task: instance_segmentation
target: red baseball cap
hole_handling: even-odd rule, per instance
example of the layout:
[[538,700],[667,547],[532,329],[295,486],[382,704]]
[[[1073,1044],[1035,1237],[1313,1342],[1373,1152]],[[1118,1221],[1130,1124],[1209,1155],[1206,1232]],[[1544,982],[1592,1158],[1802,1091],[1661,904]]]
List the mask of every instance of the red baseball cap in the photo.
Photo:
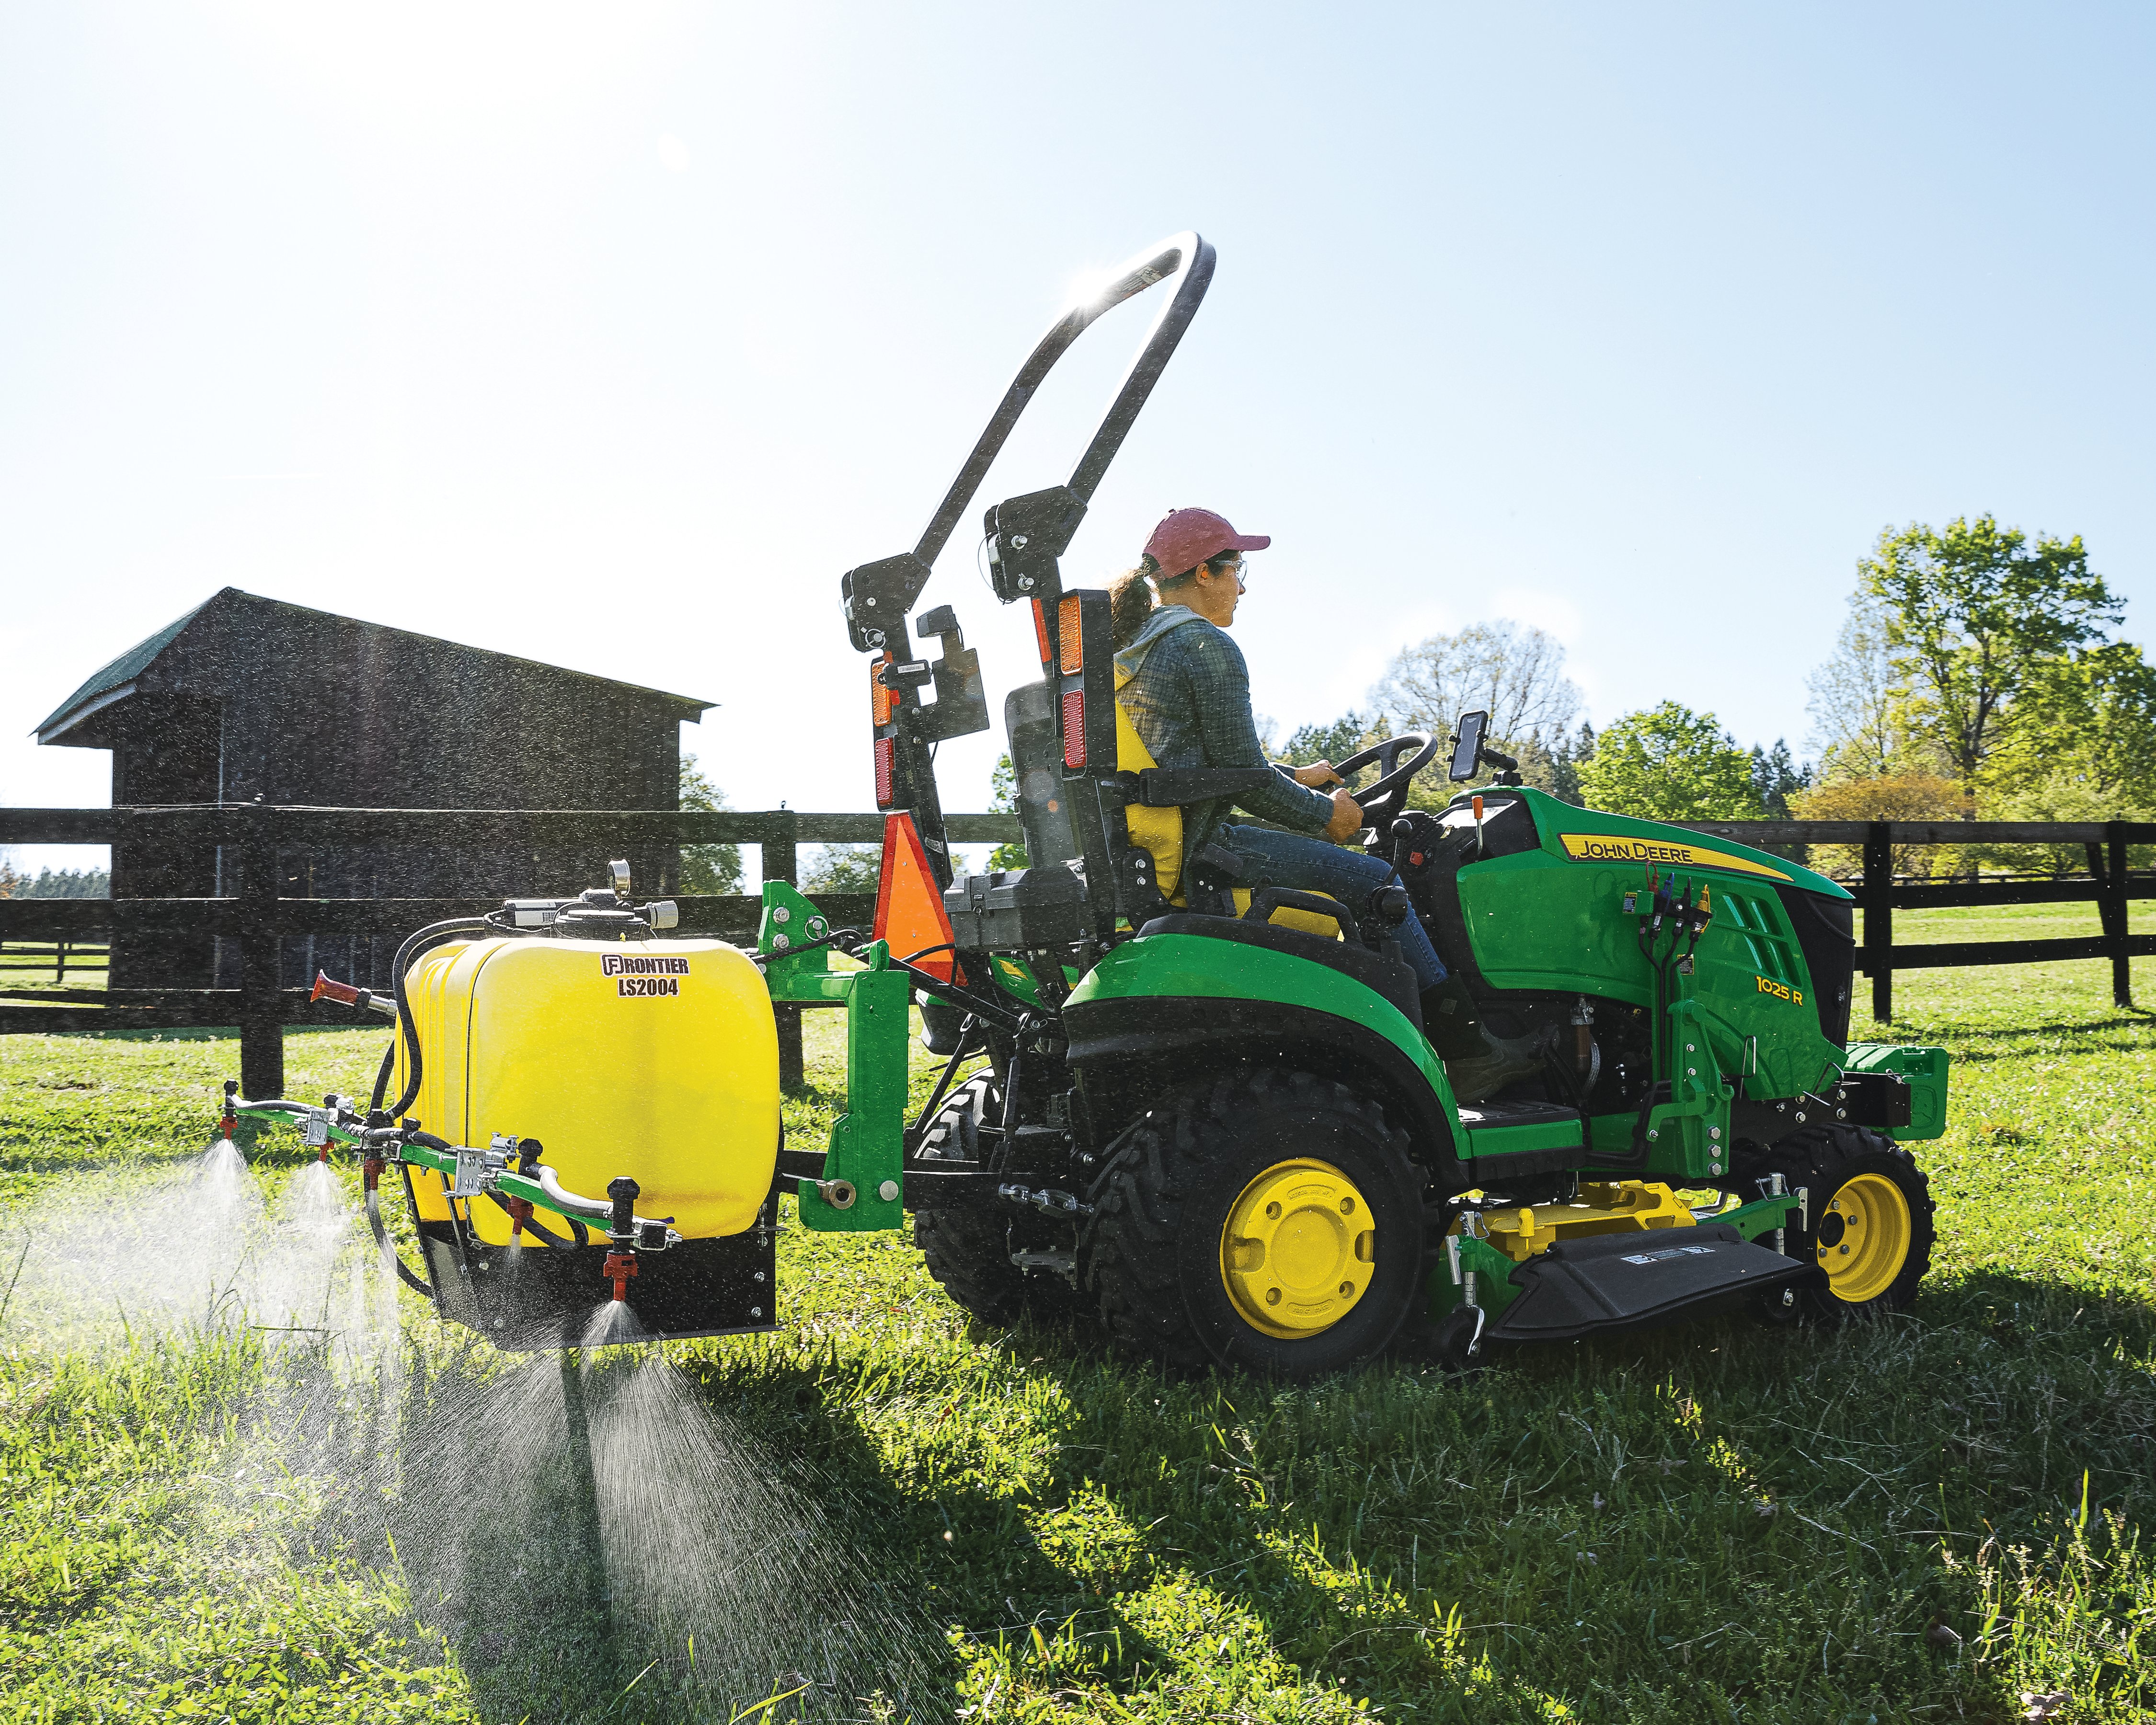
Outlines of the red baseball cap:
[[1163,578],[1180,575],[1229,550],[1248,552],[1269,548],[1270,536],[1239,535],[1226,518],[1201,507],[1173,511],[1156,526],[1145,547],[1146,554],[1153,558]]

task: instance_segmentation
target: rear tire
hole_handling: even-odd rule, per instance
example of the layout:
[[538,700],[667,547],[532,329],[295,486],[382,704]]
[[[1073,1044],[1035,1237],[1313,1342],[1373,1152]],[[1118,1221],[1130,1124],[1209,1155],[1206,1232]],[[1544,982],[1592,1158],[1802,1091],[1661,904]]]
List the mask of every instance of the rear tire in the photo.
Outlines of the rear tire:
[[1389,1127],[1380,1109],[1336,1083],[1297,1071],[1261,1071],[1192,1085],[1164,1098],[1126,1134],[1088,1195],[1095,1209],[1079,1234],[1079,1277],[1121,1347],[1192,1371],[1215,1363],[1299,1381],[1374,1357],[1395,1337],[1419,1293],[1424,1262],[1423,1174],[1409,1158],[1406,1135]]
[[[1009,1327],[1027,1314],[1045,1319],[1068,1317],[1081,1304],[1069,1281],[1052,1270],[1021,1268],[1010,1261],[1014,1249],[1055,1250],[1044,1235],[1056,1230],[1044,1219],[1038,1224],[1002,1201],[983,1196],[950,1207],[915,1210],[914,1238],[930,1273],[952,1300],[972,1316],[997,1327]],[[968,1081],[952,1095],[922,1137],[921,1159],[975,1162],[980,1160],[980,1127],[983,1121],[1000,1119],[1002,1101],[992,1075],[983,1074]],[[1063,1230],[1063,1248],[1069,1250],[1068,1230]]]
[[1747,1158],[1743,1164],[1749,1179],[1781,1172],[1789,1189],[1807,1188],[1809,1198],[1802,1219],[1794,1212],[1785,1234],[1784,1254],[1818,1266],[1825,1274],[1825,1285],[1798,1289],[1794,1305],[1768,1309],[1769,1317],[1804,1316],[1835,1325],[1905,1310],[1913,1302],[1935,1245],[1935,1208],[1926,1177],[1910,1152],[1881,1132],[1842,1124],[1808,1127]]

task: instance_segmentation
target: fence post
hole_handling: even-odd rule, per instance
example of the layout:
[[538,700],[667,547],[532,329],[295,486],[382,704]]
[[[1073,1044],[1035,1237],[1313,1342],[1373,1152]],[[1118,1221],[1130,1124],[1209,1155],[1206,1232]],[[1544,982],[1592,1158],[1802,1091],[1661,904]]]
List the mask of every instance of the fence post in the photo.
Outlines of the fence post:
[[244,835],[241,846],[240,922],[240,978],[241,1086],[244,1096],[265,1099],[282,1096],[285,1089],[280,991],[280,942],[276,903],[280,888],[274,810],[250,806],[246,809]]
[[[778,879],[798,886],[798,817],[790,810],[767,817],[785,836],[765,839],[761,846],[762,872],[766,880]],[[802,1035],[802,1009],[798,1004],[777,1004],[774,1007],[778,1042],[779,1081],[783,1088],[797,1088],[803,1082],[805,1073]]]
[[1863,850],[1864,918],[1864,951],[1871,980],[1873,1018],[1882,1023],[1891,1020],[1892,1008],[1892,975],[1891,960],[1892,934],[1892,855],[1889,822],[1871,821]]
[[2102,930],[2109,943],[2114,1004],[2121,1008],[2132,1007],[2127,887],[2127,846],[2122,822],[2107,823],[2105,847],[2108,853],[2107,870],[2094,866],[2102,853],[2097,845],[2089,846],[2092,875],[2097,875]]

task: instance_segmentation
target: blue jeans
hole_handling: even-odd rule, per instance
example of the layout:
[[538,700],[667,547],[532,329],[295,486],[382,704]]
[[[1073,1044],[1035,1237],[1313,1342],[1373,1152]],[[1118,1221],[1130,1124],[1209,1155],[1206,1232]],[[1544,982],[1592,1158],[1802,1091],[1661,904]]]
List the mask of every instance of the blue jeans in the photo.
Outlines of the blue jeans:
[[[1215,842],[1244,860],[1245,884],[1265,876],[1276,886],[1319,891],[1332,896],[1358,914],[1366,910],[1372,892],[1397,878],[1390,864],[1368,854],[1340,847],[1317,837],[1234,824],[1219,828]],[[1420,988],[1427,989],[1443,981],[1448,973],[1419,916],[1411,910],[1395,932],[1403,954],[1416,974]],[[1191,893],[1194,910],[1201,894]]]

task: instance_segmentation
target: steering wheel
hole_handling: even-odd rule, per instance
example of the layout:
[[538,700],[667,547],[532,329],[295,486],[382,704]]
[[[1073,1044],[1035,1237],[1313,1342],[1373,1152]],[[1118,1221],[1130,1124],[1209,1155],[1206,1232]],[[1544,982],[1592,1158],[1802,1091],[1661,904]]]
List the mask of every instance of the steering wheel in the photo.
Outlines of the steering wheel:
[[1366,823],[1384,836],[1404,808],[1408,788],[1416,774],[1430,763],[1440,751],[1441,742],[1430,733],[1406,732],[1381,741],[1333,765],[1342,781],[1374,762],[1379,766],[1379,777],[1364,790],[1350,792],[1364,812]]

